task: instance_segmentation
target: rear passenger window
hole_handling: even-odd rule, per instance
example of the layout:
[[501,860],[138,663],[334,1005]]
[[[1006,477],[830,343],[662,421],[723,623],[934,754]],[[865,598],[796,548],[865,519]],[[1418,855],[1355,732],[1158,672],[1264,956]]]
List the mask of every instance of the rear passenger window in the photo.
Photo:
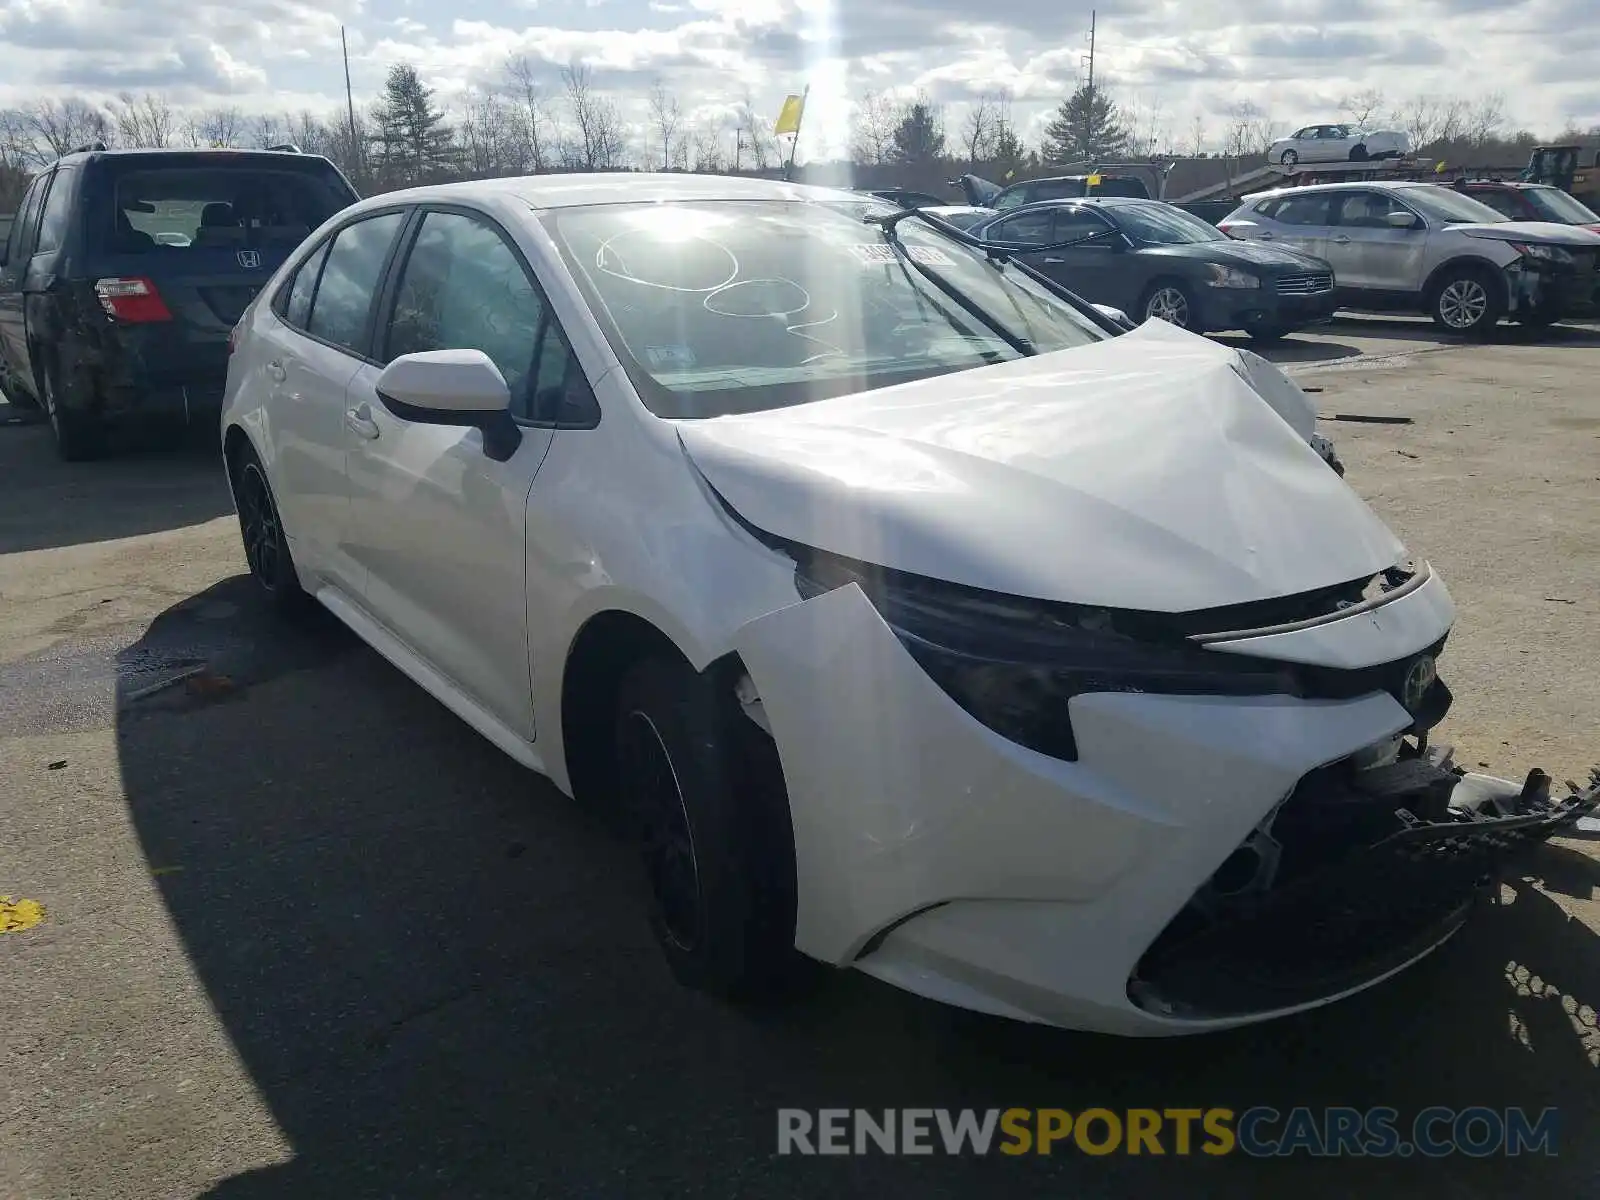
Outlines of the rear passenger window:
[[1273,202],[1277,206],[1268,213],[1272,219],[1284,224],[1312,226],[1328,224],[1329,195],[1323,193],[1283,197]]
[[302,329],[306,328],[309,320],[313,298],[320,272],[328,254],[332,242],[325,242],[297,270],[290,284],[282,312],[284,319],[290,324]]
[[38,240],[34,253],[38,254],[59,249],[64,239],[68,223],[72,193],[73,173],[65,167],[56,172],[44,205]]
[[1018,245],[1044,245],[1053,241],[1052,226],[1054,214],[1052,210],[1027,212],[999,223],[989,231],[988,240]]
[[364,353],[364,339],[368,318],[392,242],[405,220],[404,212],[392,212],[358,221],[338,231],[329,249],[305,327],[307,333],[357,354]]

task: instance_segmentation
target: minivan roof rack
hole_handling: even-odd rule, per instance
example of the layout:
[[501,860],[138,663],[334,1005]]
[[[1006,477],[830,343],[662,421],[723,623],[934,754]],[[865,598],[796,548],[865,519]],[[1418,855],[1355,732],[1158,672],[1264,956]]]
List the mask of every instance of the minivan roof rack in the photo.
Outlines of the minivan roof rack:
[[106,151],[107,147],[103,141],[97,140],[92,142],[75,147],[70,153],[82,153]]
[[293,143],[286,143],[271,144],[265,148],[269,151],[276,152],[284,152],[298,154],[303,153],[300,147]]

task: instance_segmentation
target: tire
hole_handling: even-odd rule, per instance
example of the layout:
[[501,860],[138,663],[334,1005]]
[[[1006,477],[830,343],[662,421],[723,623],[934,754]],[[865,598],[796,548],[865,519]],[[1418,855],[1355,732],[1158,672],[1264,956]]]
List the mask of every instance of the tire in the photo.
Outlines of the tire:
[[1468,336],[1484,336],[1497,324],[1504,312],[1505,300],[1500,284],[1483,268],[1471,264],[1447,269],[1434,284],[1429,297],[1429,314],[1438,326],[1451,332]]
[[59,385],[55,364],[46,362],[40,373],[42,404],[51,427],[58,455],[65,462],[90,461],[104,456],[107,449],[107,439],[104,425],[97,415],[66,410],[58,403]]
[[757,738],[771,741],[738,710],[729,687],[719,687],[717,673],[700,674],[684,662],[655,657],[632,668],[619,690],[615,727],[619,788],[642,859],[649,892],[652,928],[675,978],[687,987],[732,999],[769,998],[785,990],[795,979],[793,833],[774,750],[769,773],[749,751]]
[[1369,155],[1366,147],[1363,143],[1352,148],[1349,157],[1351,162],[1364,162],[1369,160]]
[[1281,341],[1292,331],[1292,327],[1272,325],[1259,325],[1252,327],[1247,327],[1245,331],[1249,338],[1257,342],[1269,343]]
[[299,614],[309,607],[310,597],[301,586],[274,497],[263,466],[252,449],[246,448],[238,453],[231,473],[235,504],[239,518],[242,542],[251,577],[261,596],[274,608],[287,615]]
[[1181,328],[1201,332],[1195,324],[1195,308],[1192,296],[1186,287],[1174,278],[1154,281],[1141,300],[1140,309],[1142,320],[1163,319]]
[[1282,152],[1279,161],[1282,166],[1292,166],[1298,164],[1298,155],[1296,151],[1292,149],[1287,149]]
[[3,362],[0,362],[0,388],[11,407],[19,412],[40,410],[41,406],[39,399],[24,389],[20,382],[9,373]]

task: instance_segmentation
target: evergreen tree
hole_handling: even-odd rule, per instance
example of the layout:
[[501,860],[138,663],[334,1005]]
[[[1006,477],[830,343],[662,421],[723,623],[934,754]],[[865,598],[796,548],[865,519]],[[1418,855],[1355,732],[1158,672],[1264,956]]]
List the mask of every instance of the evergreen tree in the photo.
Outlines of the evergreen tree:
[[444,112],[433,105],[433,90],[424,86],[414,67],[401,63],[390,68],[382,97],[373,108],[377,130],[374,136],[376,169],[387,186],[396,187],[418,184],[439,178],[457,163],[459,152],[454,144],[453,131],[444,121]]
[[1045,130],[1042,148],[1043,156],[1047,161],[1062,162],[1115,158],[1128,152],[1130,136],[1123,124],[1119,109],[1102,88],[1083,85],[1062,103]]
[[892,134],[893,160],[902,163],[921,163],[938,159],[944,155],[946,139],[939,113],[930,100],[920,98],[907,106]]

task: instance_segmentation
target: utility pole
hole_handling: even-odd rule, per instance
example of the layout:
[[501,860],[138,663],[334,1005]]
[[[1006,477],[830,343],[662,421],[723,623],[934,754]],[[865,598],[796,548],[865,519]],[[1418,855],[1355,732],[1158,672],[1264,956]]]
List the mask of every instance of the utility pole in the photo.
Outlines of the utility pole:
[[347,44],[344,25],[340,25],[341,45],[346,87],[350,145],[353,166],[358,177],[358,187],[364,174],[364,157],[357,139]]
[[1084,157],[1088,159],[1090,152],[1090,139],[1092,134],[1095,108],[1094,77],[1096,26],[1097,12],[1091,10],[1091,27],[1089,34],[1088,74],[1082,152]]

